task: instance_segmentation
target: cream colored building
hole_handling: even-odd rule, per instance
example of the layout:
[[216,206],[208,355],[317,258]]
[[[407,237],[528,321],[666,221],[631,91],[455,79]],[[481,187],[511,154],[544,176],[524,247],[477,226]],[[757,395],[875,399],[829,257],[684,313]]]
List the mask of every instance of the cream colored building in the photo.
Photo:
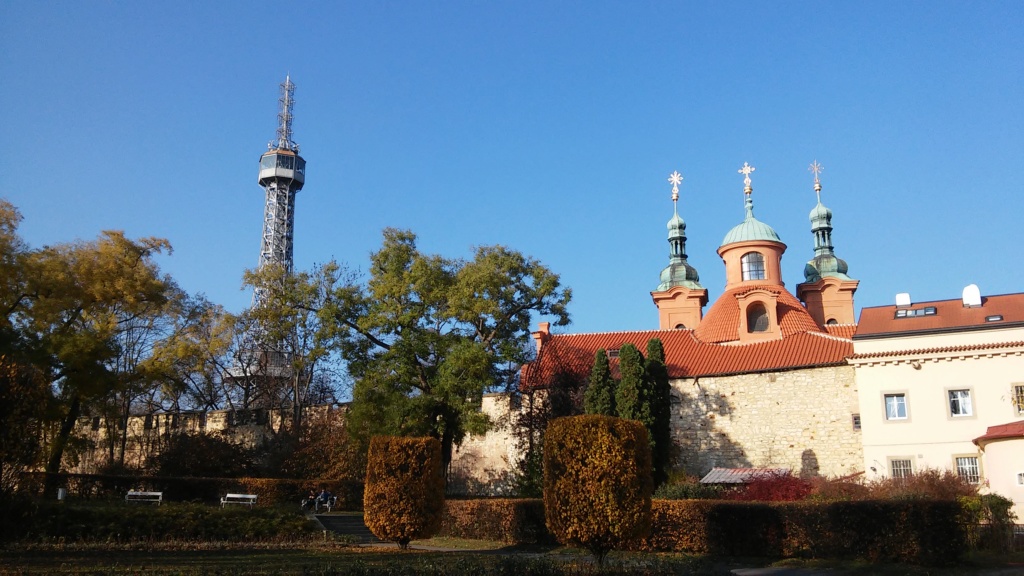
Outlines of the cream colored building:
[[969,286],[962,299],[914,303],[904,295],[898,305],[863,308],[854,343],[854,355],[848,360],[855,370],[860,409],[865,470],[869,479],[885,476],[901,477],[926,468],[953,470],[972,483],[1015,500],[1017,515],[1024,518],[1024,433],[985,437],[990,428],[1024,422],[1024,294],[981,297],[976,286]]

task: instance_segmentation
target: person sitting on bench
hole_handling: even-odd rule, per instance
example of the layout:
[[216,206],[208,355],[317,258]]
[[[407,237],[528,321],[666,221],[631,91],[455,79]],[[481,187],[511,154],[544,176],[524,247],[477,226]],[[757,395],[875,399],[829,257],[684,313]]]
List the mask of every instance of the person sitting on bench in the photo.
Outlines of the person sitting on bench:
[[317,495],[315,503],[315,508],[318,513],[322,506],[330,512],[333,502],[332,494],[323,486],[321,492]]

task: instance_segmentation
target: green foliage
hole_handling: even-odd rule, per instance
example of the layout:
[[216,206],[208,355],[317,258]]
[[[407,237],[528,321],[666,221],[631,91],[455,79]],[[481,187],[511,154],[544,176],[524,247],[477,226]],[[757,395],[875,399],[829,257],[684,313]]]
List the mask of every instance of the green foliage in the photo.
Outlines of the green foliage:
[[340,359],[338,354],[345,332],[339,329],[334,317],[336,303],[348,299],[355,276],[333,261],[307,271],[293,272],[278,264],[270,264],[245,272],[243,282],[259,295],[259,305],[245,312],[238,320],[239,324],[252,330],[249,341],[249,350],[238,350],[239,355],[251,354],[253,348],[273,350],[287,359],[286,374],[275,378],[265,378],[260,364],[245,369],[262,407],[292,407],[292,423],[301,425],[302,407],[334,400],[332,390],[316,386],[327,379],[317,377],[338,366]]
[[689,477],[674,482],[670,480],[662,484],[654,491],[653,499],[658,500],[717,499],[722,499],[726,489],[720,485],[702,484],[694,477]]
[[650,529],[651,494],[652,490],[650,450],[646,430],[640,423],[602,415],[586,415],[556,419],[550,423],[545,437],[544,466],[544,502],[547,526],[560,543],[585,547],[601,561],[609,550],[624,546],[627,542],[646,535]]
[[371,441],[368,455],[364,499],[364,521],[373,534],[383,540],[397,542],[401,548],[407,548],[410,540],[433,536],[440,528],[444,503],[444,483],[440,442],[432,438],[374,437]]
[[601,414],[611,416],[616,416],[615,400],[616,385],[612,376],[607,355],[605,349],[600,349],[596,352],[588,387],[585,394],[584,402],[585,412],[589,414]]
[[533,315],[554,315],[557,325],[567,325],[570,290],[561,287],[557,276],[539,262],[502,246],[480,247],[469,262],[420,253],[412,232],[386,229],[382,248],[371,256],[370,278],[365,288],[358,287],[336,299],[335,319],[347,333],[343,352],[356,383],[349,418],[352,434],[364,439],[376,434],[427,435],[441,439],[444,462],[450,462],[452,447],[470,433],[483,433],[491,424],[478,408],[483,391],[496,386],[509,386],[528,357],[529,324]]
[[664,362],[664,354],[663,345],[660,339],[651,339],[647,345],[646,377],[650,393],[649,407],[651,415],[651,424],[648,429],[652,445],[653,475],[656,488],[667,480],[669,469],[672,463],[671,406],[671,387],[667,368]]
[[1015,502],[998,494],[986,494],[973,496],[960,496],[957,500],[960,507],[960,521],[966,527],[968,545],[973,549],[983,549],[1004,552],[1010,550],[1013,545],[1016,516],[1012,510]]
[[620,418],[640,421],[648,430],[653,424],[653,419],[650,408],[651,395],[646,376],[645,363],[643,356],[635,346],[627,343],[622,345],[619,352],[620,381],[617,388],[616,399],[616,410]]
[[583,410],[585,381],[572,371],[557,371],[544,386],[521,391],[519,397],[520,409],[514,414],[512,422],[517,444],[522,456],[515,464],[515,492],[518,496],[526,498],[542,497],[543,491],[543,457],[544,435],[549,423],[556,418],[582,414]]

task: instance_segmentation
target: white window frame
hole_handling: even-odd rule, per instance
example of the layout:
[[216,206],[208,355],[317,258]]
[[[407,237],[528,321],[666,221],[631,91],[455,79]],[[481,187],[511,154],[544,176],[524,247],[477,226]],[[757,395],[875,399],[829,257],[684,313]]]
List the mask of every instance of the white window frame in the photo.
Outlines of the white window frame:
[[982,479],[982,472],[980,459],[977,454],[961,454],[953,456],[953,467],[958,476],[964,479],[971,484],[980,484]]
[[973,389],[969,388],[947,388],[945,391],[946,396],[947,414],[951,419],[958,419],[971,418],[975,416],[975,412],[973,402]]
[[1014,383],[1012,387],[1014,411],[1017,416],[1024,416],[1024,383]]
[[[914,474],[914,459],[909,456],[901,456],[897,457],[888,457],[888,472],[890,477],[894,479],[906,479],[912,477]],[[896,463],[900,463],[900,469],[904,467],[903,463],[906,463],[906,468],[905,473],[897,475],[897,470]]]
[[[882,394],[883,400],[883,411],[885,422],[905,422],[910,420],[910,415],[908,395],[905,391],[895,391],[891,392],[885,392]],[[898,415],[890,417],[889,402],[889,398],[902,398],[903,416]]]
[[1024,472],[1018,472],[1016,475],[1017,485],[1020,486],[1024,486]]
[[764,255],[756,251],[744,253],[741,257],[741,276],[743,281],[754,280],[763,280],[767,278],[766,271],[765,260]]

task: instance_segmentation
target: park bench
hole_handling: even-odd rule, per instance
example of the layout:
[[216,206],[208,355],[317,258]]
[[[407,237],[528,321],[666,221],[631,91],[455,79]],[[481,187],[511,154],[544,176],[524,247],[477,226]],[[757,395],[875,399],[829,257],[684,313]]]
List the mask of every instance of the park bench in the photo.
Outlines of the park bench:
[[238,504],[247,505],[251,507],[255,505],[258,495],[248,494],[229,493],[220,499],[221,508],[229,504]]
[[162,492],[138,491],[129,491],[126,495],[125,500],[128,502],[136,502],[155,503],[159,506],[162,501]]

